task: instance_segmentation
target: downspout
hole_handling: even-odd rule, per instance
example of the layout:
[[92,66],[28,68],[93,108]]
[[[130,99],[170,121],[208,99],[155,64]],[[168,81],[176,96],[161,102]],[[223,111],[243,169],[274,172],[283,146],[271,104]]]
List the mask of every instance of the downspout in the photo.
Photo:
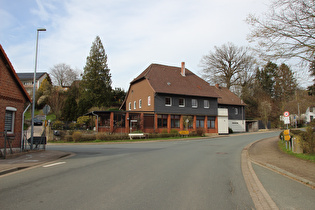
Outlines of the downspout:
[[90,112],[93,113],[91,114],[97,117],[97,121],[96,130],[98,134],[98,118],[99,116],[98,115],[93,112],[95,111]]
[[30,107],[31,103],[29,103],[29,104],[25,110],[23,111],[22,118],[22,125],[21,129],[22,127],[21,138],[21,151],[22,153],[24,142],[25,144],[23,136],[24,134],[24,117],[25,113],[28,109]]

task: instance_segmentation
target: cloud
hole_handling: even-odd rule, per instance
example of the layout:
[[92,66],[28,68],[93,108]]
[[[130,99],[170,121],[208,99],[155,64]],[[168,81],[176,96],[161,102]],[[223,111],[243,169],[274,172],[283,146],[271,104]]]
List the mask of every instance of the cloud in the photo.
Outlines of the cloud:
[[[35,31],[37,27],[46,27],[47,31],[40,34],[39,69],[47,71],[57,63],[65,63],[74,68],[83,69],[92,44],[96,36],[100,36],[108,57],[108,64],[112,74],[113,86],[120,87],[127,89],[130,81],[144,70],[150,63],[158,63],[179,66],[182,61],[186,62],[186,67],[196,73],[200,70],[198,65],[202,56],[209,52],[215,46],[220,46],[228,41],[240,46],[247,45],[246,36],[248,29],[244,20],[249,12],[254,13],[263,9],[262,4],[263,0],[242,0],[238,1],[226,0],[176,0],[172,1],[166,0],[155,1],[139,0],[130,1],[126,0],[62,0],[36,0],[36,4],[29,7],[26,3],[23,8],[30,12],[22,17],[18,17],[18,21],[24,22],[30,31],[25,31],[19,42],[12,41],[6,43],[18,70],[32,69],[34,64]],[[0,31],[0,37],[15,36],[13,28],[7,35]],[[10,26],[4,26],[4,30]],[[24,49],[28,49],[26,54]]]

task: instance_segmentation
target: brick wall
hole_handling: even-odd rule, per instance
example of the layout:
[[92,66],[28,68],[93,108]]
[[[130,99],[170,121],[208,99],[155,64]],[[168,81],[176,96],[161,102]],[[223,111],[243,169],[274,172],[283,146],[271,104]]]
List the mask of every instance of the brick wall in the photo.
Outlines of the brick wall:
[[14,122],[14,134],[10,135],[14,137],[13,143],[13,147],[19,148],[21,145],[22,120],[22,116],[24,109],[24,105],[26,101],[26,98],[22,91],[23,90],[16,81],[14,76],[11,72],[11,70],[9,66],[2,56],[0,56],[0,134],[0,148],[4,148],[4,136],[3,136],[5,120],[5,115],[6,107],[13,107],[17,109],[15,113]]

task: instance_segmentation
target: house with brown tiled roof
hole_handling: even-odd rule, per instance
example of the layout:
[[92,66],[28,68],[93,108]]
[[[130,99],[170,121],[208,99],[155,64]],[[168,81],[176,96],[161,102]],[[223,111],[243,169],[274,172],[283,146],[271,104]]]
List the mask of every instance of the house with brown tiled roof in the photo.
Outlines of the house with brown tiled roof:
[[234,133],[235,132],[244,132],[246,131],[245,112],[245,105],[246,105],[238,96],[231,92],[228,88],[219,86],[217,83],[215,86],[215,90],[216,92],[219,96],[218,101],[218,105],[219,109],[226,109],[228,120],[228,127],[232,129]]
[[23,129],[22,122],[24,109],[26,104],[31,102],[29,95],[18,77],[9,59],[1,45],[0,46],[0,156],[4,149],[4,131],[6,131],[9,138],[11,142],[6,142],[7,149],[11,143],[12,148],[20,149],[22,145],[22,133]]
[[122,106],[127,112],[134,113],[140,112],[144,113],[144,119],[152,123],[143,123],[144,129],[150,129],[155,132],[161,132],[166,129],[169,133],[172,130],[182,130],[187,129],[192,131],[203,127],[207,133],[218,133],[218,124],[217,120],[218,110],[218,100],[219,96],[216,92],[215,88],[192,72],[185,68],[185,63],[183,62],[181,67],[176,67],[157,64],[152,64],[130,83],[130,87],[125,100]]
[[[34,73],[17,73],[18,76],[20,80],[24,86],[24,87],[27,91],[29,95],[31,95],[33,91],[34,75]],[[35,87],[37,91],[38,89],[45,78],[47,78],[48,74],[49,73],[43,72],[37,72],[36,75],[36,82]]]
[[[206,133],[227,134],[230,120],[233,125],[239,121],[235,121],[239,117],[235,110],[238,108],[239,113],[243,113],[242,105],[237,101],[238,97],[230,92],[228,89],[211,86],[205,81],[186,68],[183,61],[181,67],[177,67],[157,64],[152,64],[144,70],[141,74],[131,81],[126,97],[121,107],[121,111],[95,111],[87,114],[91,116],[96,116],[96,130],[102,132],[109,132],[128,133],[137,130],[147,133],[171,132],[173,130],[179,131],[184,130],[195,131],[200,128],[204,129]],[[234,115],[230,109],[235,111]]]

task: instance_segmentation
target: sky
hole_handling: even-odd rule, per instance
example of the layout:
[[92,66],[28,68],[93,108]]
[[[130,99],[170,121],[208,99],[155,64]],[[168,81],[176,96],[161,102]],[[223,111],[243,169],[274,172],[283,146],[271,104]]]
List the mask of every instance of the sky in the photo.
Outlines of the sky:
[[214,50],[215,45],[219,47],[229,42],[239,46],[250,46],[246,39],[250,31],[245,19],[250,14],[261,15],[268,11],[269,0],[159,0],[153,1],[145,0],[17,0],[0,0],[0,43],[6,52],[17,73],[28,72],[34,72],[35,60],[35,52],[37,28],[46,28],[46,32],[39,32],[39,44],[37,72],[49,72],[53,66],[62,63],[69,65],[73,68],[82,72],[94,40],[96,36],[100,37],[108,57],[107,61],[112,77],[112,87],[122,88],[128,90],[130,82],[149,66],[153,63],[180,67],[181,62],[185,62],[187,68],[199,76],[201,70],[200,61],[203,56]]

